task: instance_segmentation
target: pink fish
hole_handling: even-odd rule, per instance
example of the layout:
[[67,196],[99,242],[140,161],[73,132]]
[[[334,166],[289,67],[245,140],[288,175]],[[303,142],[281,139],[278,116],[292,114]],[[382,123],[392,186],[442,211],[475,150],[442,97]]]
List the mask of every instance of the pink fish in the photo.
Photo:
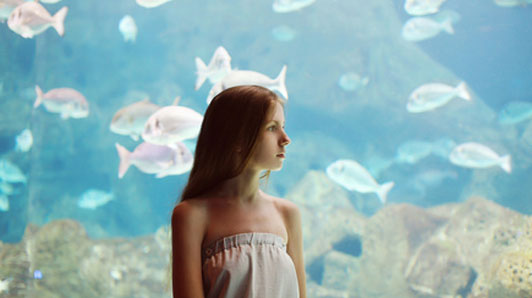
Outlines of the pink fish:
[[130,152],[125,148],[116,142],[115,145],[120,158],[118,176],[121,180],[131,165],[135,165],[142,172],[150,174],[156,174],[157,179],[169,175],[177,175],[185,173],[191,169],[193,158],[192,154],[184,144],[180,142],[176,143],[173,147],[163,145],[159,145],[143,142],[135,148],[133,152]]
[[25,38],[30,38],[43,32],[52,25],[61,37],[64,33],[64,20],[68,11],[68,7],[62,7],[53,17],[40,3],[31,1],[32,2],[25,2],[14,9],[11,13],[8,19],[8,27],[15,32]]
[[63,119],[68,119],[69,117],[76,118],[83,118],[88,116],[89,112],[89,107],[86,98],[79,92],[71,88],[59,88],[53,89],[44,94],[40,87],[36,86],[35,88],[37,96],[33,107],[36,108],[42,103],[48,112],[59,113]]

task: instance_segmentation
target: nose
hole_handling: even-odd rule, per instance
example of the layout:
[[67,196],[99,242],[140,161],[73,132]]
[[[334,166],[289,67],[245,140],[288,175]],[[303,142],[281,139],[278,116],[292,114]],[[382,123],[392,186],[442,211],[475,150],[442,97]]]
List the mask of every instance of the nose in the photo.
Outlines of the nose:
[[281,146],[286,146],[291,143],[291,140],[285,132],[284,131],[282,137],[280,141]]

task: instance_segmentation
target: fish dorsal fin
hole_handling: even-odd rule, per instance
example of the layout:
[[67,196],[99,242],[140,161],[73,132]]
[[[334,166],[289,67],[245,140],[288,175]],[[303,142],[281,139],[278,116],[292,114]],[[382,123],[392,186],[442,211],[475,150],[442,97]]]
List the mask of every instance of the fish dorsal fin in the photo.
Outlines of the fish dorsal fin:
[[150,102],[150,98],[148,96],[146,97],[142,100],[141,101],[141,102],[148,103]]
[[172,104],[173,105],[177,106],[181,98],[181,96],[177,96],[174,100]]

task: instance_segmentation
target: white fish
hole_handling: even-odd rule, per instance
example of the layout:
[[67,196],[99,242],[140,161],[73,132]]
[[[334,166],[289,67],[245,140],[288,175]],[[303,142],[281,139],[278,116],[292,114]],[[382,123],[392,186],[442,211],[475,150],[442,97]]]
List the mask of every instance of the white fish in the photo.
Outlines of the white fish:
[[284,13],[296,11],[308,6],[314,3],[317,0],[274,0],[273,5],[273,11],[279,13]]
[[404,9],[408,14],[417,16],[422,15],[433,14],[439,11],[439,7],[447,0],[405,0]]
[[366,86],[369,82],[369,78],[367,77],[362,77],[358,74],[353,72],[348,72],[342,75],[341,75],[338,81],[338,84],[343,90],[348,91],[355,91],[360,89]]
[[123,16],[119,23],[119,30],[121,33],[125,42],[132,41],[130,42],[135,42],[138,31],[136,24],[133,18],[129,15],[124,15],[126,16]]
[[326,172],[329,178],[351,191],[357,191],[363,193],[373,192],[376,193],[382,203],[386,203],[388,193],[394,185],[394,182],[389,182],[379,185],[368,171],[356,161],[352,160],[347,160],[338,160],[327,167]]
[[186,146],[181,142],[176,143],[175,149],[164,145],[159,145],[143,142],[135,148],[133,152],[129,152],[126,148],[117,143],[115,144],[120,160],[118,175],[120,179],[124,176],[130,166],[134,165],[142,172],[150,174],[157,174],[156,177],[161,178],[168,175],[178,175],[189,171],[192,167],[193,156]]
[[8,160],[4,159],[0,159],[0,180],[11,183],[24,183],[28,182],[26,177],[20,169],[20,168]]
[[446,104],[453,98],[458,97],[465,100],[470,101],[471,97],[464,82],[461,82],[455,87],[439,83],[433,83],[425,84],[417,88],[410,94],[407,105],[407,110],[412,113],[424,112],[435,109]]
[[8,21],[8,27],[15,32],[25,38],[30,38],[43,32],[51,26],[55,29],[60,36],[63,36],[64,32],[64,20],[68,11],[68,7],[64,6],[53,16],[39,3],[34,1],[25,2],[14,9],[9,16]]
[[532,102],[514,101],[508,103],[503,107],[498,116],[498,123],[505,125],[515,124],[532,118]]
[[[6,195],[0,194],[0,211],[1,211],[5,212],[9,210],[9,201],[7,196]],[[2,292],[1,290],[0,293]]]
[[24,0],[0,0],[0,22],[2,22],[7,19],[13,10],[18,6],[23,3],[24,3]]
[[440,33],[442,30],[450,34],[454,34],[454,30],[452,26],[452,22],[449,18],[441,22],[436,21],[430,18],[424,17],[415,17],[410,19],[403,25],[401,34],[404,39],[408,41],[419,41],[433,37]]
[[33,144],[33,137],[31,131],[32,130],[25,128],[20,134],[16,136],[16,143],[15,150],[18,151],[22,152],[26,152],[30,150]]
[[172,0],[136,0],[136,3],[141,6],[148,8],[153,8],[161,5],[170,1]]
[[95,209],[106,204],[110,201],[114,199],[114,195],[113,193],[95,189],[89,189],[83,193],[78,201],[78,205],[80,208],[91,209]]
[[274,28],[273,28],[271,32],[273,37],[277,40],[279,41],[283,41],[284,42],[293,40],[297,34],[296,30],[292,29],[290,26],[284,25],[280,25]]
[[76,118],[83,118],[88,116],[89,112],[89,106],[85,97],[79,92],[71,88],[59,88],[53,89],[44,94],[38,85],[35,89],[37,96],[34,106],[36,109],[42,102],[47,111],[54,113],[59,113],[63,119],[68,119],[69,117]]
[[228,88],[243,85],[258,85],[279,92],[286,99],[288,99],[288,95],[285,84],[286,72],[287,67],[284,65],[276,79],[272,79],[263,74],[257,72],[246,70],[233,70],[211,88],[207,100],[208,105],[214,97],[219,93]]
[[160,106],[152,103],[147,99],[136,102],[120,109],[114,115],[110,125],[110,131],[123,135],[129,135],[133,140],[137,141],[144,130],[145,124],[151,115],[161,108]]
[[199,89],[207,78],[212,84],[216,84],[218,82],[230,72],[231,72],[231,58],[229,54],[225,48],[220,45],[215,51],[210,61],[208,66],[198,57],[195,58],[196,69],[196,73],[197,77],[195,84],[195,90]]
[[149,118],[146,123],[141,137],[147,142],[160,145],[171,145],[184,140],[197,137],[199,133],[203,119],[203,116],[197,112],[189,108],[181,106],[166,106],[153,113]]
[[62,0],[38,0],[43,3],[52,4],[60,2]]
[[403,143],[397,148],[395,160],[400,163],[405,163],[414,164],[431,154],[433,148],[432,143],[425,141],[415,140],[411,140],[413,141],[408,141]]
[[530,4],[532,3],[532,0],[494,0],[494,3],[499,6],[504,7],[527,6],[525,5]]
[[459,166],[471,168],[486,168],[494,166],[499,166],[508,173],[511,173],[511,155],[500,156],[487,146],[477,143],[469,142],[458,145],[454,148],[449,157],[450,161],[454,164]]

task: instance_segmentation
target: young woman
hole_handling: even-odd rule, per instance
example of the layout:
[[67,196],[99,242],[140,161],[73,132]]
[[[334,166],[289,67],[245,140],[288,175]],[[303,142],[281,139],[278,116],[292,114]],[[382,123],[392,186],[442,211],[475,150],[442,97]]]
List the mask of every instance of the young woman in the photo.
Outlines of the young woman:
[[238,297],[297,298],[306,296],[305,270],[303,256],[302,233],[300,213],[295,204],[286,200],[268,195],[259,189],[259,179],[269,176],[270,170],[281,170],[290,139],[284,129],[284,116],[283,101],[273,92],[260,86],[238,86],[224,90],[213,99],[206,111],[197,143],[193,167],[179,204],[174,208],[172,216],[172,281],[174,297]]

